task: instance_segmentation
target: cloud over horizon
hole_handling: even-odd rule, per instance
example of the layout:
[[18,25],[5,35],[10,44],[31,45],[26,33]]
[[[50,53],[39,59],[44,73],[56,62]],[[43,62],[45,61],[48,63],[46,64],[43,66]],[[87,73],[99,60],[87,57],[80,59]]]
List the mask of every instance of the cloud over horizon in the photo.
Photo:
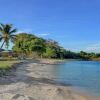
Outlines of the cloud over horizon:
[[36,35],[40,36],[47,36],[51,34],[49,33],[41,33]]
[[94,44],[92,44],[88,46],[85,50],[85,51],[92,52],[100,52],[100,42]]

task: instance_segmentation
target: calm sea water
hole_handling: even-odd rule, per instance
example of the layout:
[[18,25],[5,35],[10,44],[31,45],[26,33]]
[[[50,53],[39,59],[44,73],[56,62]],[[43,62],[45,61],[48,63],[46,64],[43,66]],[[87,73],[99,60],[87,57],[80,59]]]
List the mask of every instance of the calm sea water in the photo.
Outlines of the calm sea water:
[[100,97],[100,62],[96,61],[68,61],[70,62],[66,62],[62,64],[55,66],[53,70],[54,70],[55,73],[56,71],[56,75],[58,79],[58,81],[59,81],[63,83],[68,83],[72,85],[72,86],[77,88],[78,89],[84,90],[92,94],[99,95]]

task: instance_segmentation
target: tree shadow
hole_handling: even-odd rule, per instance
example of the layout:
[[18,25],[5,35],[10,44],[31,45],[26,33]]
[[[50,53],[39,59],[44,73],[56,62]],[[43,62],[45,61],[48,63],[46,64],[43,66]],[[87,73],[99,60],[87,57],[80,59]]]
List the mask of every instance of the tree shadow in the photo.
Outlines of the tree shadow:
[[[28,70],[27,71],[27,67],[30,67],[26,65],[31,63],[32,62],[26,62],[24,63],[20,63],[20,65],[16,64],[16,66],[12,69],[11,70],[10,74],[6,76],[0,77],[0,85],[9,85],[14,83],[23,82],[26,84],[30,85],[34,84],[33,85],[37,84],[35,85],[44,84],[59,86],[73,86],[71,84],[67,84],[67,83],[60,82],[54,79],[51,79],[43,77],[38,78],[29,76],[27,74],[31,72]],[[25,68],[22,70],[24,70],[26,74],[23,74],[22,72],[21,76],[17,76],[15,73],[19,67],[20,69],[23,64],[26,66],[22,67]]]

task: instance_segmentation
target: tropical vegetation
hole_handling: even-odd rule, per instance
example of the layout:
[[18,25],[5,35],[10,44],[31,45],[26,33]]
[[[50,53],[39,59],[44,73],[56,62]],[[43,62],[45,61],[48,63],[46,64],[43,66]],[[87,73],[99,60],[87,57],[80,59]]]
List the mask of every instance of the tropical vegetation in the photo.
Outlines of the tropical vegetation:
[[[16,28],[13,28],[12,24],[0,24],[0,34],[1,50],[4,46],[8,49],[10,41],[13,43],[13,46],[11,51],[14,53],[10,53],[12,57],[20,57],[25,58],[29,57],[34,58],[47,58],[64,59],[81,59],[88,60],[98,58],[100,58],[100,54],[94,53],[89,53],[82,51],[78,52],[78,53],[70,51],[65,49],[61,46],[59,44],[57,41],[50,39],[44,39],[40,37],[33,35],[35,34],[25,33],[19,33],[15,35],[16,34],[13,34],[17,32]],[[0,53],[0,55],[3,56],[8,56],[10,55],[4,52]]]
[[1,32],[0,37],[0,41],[2,41],[1,49],[4,45],[4,43],[7,49],[9,47],[9,43],[10,41],[13,42],[15,38],[15,35],[12,33],[15,33],[17,31],[14,27],[14,30],[12,24],[0,24],[0,34]]

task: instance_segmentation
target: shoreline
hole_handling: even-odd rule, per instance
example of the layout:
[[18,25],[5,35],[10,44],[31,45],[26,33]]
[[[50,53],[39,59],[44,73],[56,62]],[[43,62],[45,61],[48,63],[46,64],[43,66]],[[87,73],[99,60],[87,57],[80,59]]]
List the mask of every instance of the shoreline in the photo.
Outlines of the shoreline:
[[[73,87],[72,84],[70,87],[69,82],[67,86],[65,85],[64,87],[69,89],[69,91],[73,92],[77,95],[81,96],[82,98],[80,99],[84,98],[86,100],[100,100],[100,96],[96,96],[89,93],[89,91],[87,92],[83,90],[78,89]],[[76,59],[72,59],[64,60],[60,60],[56,61],[58,60],[56,59],[57,60],[47,59],[47,61],[50,60],[52,60],[48,63],[50,64],[51,62],[51,65],[54,60],[56,64],[60,64],[58,63],[56,63],[60,61],[60,63],[63,63],[67,61],[76,61]],[[46,62],[44,59],[42,60],[45,62]],[[93,61],[97,61],[95,60],[90,60]],[[83,60],[82,59],[82,61],[83,61]],[[73,100],[73,99],[72,98],[72,100]]]
[[61,62],[61,60],[49,60],[43,59],[45,60],[36,60],[38,61],[30,60],[26,61],[20,64],[16,64],[16,67],[13,72],[13,69],[11,72],[8,76],[5,76],[0,79],[0,100],[25,100],[23,99],[30,100],[100,100],[100,97],[97,97],[84,94],[77,90],[74,90],[72,86],[69,85],[71,84],[64,84],[56,82],[55,78],[57,78],[51,73],[53,65],[54,64],[59,64],[58,62],[62,63]]

